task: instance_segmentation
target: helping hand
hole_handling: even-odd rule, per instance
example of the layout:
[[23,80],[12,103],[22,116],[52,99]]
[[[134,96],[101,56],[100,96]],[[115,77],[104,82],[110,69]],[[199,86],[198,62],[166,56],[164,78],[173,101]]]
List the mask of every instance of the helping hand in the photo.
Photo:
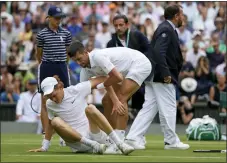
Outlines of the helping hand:
[[119,115],[123,115],[126,114],[126,109],[123,104],[119,101],[118,101],[114,103],[111,115],[112,115],[116,110]]

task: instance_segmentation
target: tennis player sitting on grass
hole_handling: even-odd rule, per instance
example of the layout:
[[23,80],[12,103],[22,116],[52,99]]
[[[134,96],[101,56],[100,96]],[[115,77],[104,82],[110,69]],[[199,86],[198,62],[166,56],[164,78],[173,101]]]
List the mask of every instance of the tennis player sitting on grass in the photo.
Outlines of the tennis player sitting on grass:
[[107,135],[113,140],[122,153],[126,155],[134,151],[134,148],[128,145],[121,141],[110,125],[107,120],[103,115],[94,105],[87,105],[86,98],[96,86],[104,81],[107,77],[101,77],[93,78],[88,81],[80,83],[74,86],[70,86],[64,89],[64,85],[57,76],[52,77],[48,77],[43,80],[41,84],[41,88],[44,93],[44,96],[48,99],[46,105],[48,113],[49,120],[48,129],[45,134],[45,138],[43,141],[42,147],[38,149],[30,150],[30,152],[43,152],[47,151],[50,145],[50,141],[53,134],[53,130],[55,130],[57,134],[65,140],[67,146],[71,147],[72,151],[74,152],[97,153],[101,154],[105,153],[107,143],[108,139]]

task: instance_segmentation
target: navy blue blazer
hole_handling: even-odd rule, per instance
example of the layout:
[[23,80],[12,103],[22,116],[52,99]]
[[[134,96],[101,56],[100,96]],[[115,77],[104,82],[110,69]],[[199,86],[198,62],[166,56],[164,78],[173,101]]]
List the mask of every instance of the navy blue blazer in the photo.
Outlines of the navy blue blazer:
[[147,55],[151,58],[152,66],[152,73],[154,74],[154,78],[153,81],[155,82],[159,82],[164,83],[164,77],[169,76],[172,78],[171,83],[176,84],[178,84],[178,76],[182,67],[183,63],[183,59],[182,54],[180,48],[178,36],[176,32],[168,21],[163,21],[158,27],[154,33],[149,50]]

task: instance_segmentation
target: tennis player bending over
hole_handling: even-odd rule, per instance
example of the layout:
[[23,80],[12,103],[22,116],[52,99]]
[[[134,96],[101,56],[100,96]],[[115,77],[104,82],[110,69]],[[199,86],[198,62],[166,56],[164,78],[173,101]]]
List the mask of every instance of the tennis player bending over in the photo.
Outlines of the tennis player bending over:
[[70,86],[64,89],[64,84],[60,80],[57,75],[53,77],[48,77],[43,80],[41,84],[41,88],[44,93],[44,96],[48,99],[46,105],[48,113],[49,120],[48,129],[45,134],[45,138],[43,144],[41,148],[37,149],[30,150],[30,152],[43,152],[48,150],[53,132],[54,129],[57,134],[65,140],[67,146],[71,148],[73,152],[97,153],[101,154],[105,153],[106,148],[108,139],[107,135],[113,140],[122,153],[126,155],[134,151],[134,148],[126,144],[121,140],[119,138],[107,120],[103,115],[94,105],[87,105],[86,98],[96,86],[104,81],[107,77],[101,77],[93,78],[88,81],[80,83],[74,86]]

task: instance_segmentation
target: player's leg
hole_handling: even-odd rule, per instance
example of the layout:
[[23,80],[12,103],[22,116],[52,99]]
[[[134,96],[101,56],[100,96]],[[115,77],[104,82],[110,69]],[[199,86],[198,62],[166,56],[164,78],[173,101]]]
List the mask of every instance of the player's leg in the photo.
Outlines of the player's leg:
[[76,131],[64,121],[59,117],[55,117],[51,122],[51,124],[58,135],[64,139],[67,143],[72,143],[79,142],[88,146],[95,150],[96,153],[103,153],[105,150],[105,146],[103,144],[99,144],[98,142],[91,140],[82,135]]
[[102,104],[104,109],[104,112],[103,113],[106,118],[112,127],[114,128],[115,126],[113,122],[111,117],[111,113],[113,105],[111,100],[108,94],[109,93],[106,93],[103,98],[102,100]]
[[[127,145],[120,139],[111,126],[107,120],[104,116],[95,106],[90,104],[86,109],[85,111],[87,118],[88,118],[90,127],[91,135],[95,140],[103,142],[102,143],[107,140],[107,135],[112,139],[117,146],[124,154],[128,154],[132,152],[134,149],[131,147]],[[100,130],[102,130],[107,134],[105,134]]]
[[138,90],[140,86],[134,81],[126,78],[126,79],[123,80],[121,87],[117,90],[115,88],[115,91],[119,99],[126,109],[126,114],[122,115],[119,115],[119,114],[115,112],[112,116],[115,120],[115,130],[120,138],[123,140],[125,136],[125,129],[127,128],[128,116],[128,101],[131,96]]
[[181,149],[188,149],[189,147],[189,145],[181,143],[179,138],[175,131],[176,127],[176,92],[175,87],[173,84],[153,83],[153,86],[157,101],[157,103],[159,110],[159,114],[160,122],[162,129],[162,130],[164,133],[164,142],[166,143],[165,148],[166,150],[167,148],[166,147]]
[[145,101],[142,108],[137,115],[131,127],[127,136],[126,137],[126,143],[132,146],[136,149],[145,149],[145,144],[142,144],[141,142],[149,127],[154,118],[158,111],[156,100],[156,97],[153,90],[151,81],[150,83],[146,82],[145,85]]
[[[127,110],[128,108],[128,101],[131,96],[139,89],[145,79],[150,75],[151,71],[151,64],[147,58],[142,58],[141,60],[137,60],[134,64],[132,64],[130,69],[128,73],[123,81],[119,91],[117,91],[117,95],[119,99],[124,105],[126,108]],[[117,114],[116,125],[116,129],[123,130],[125,130],[127,126],[128,118],[128,114],[126,114],[123,116],[119,116],[121,115]],[[123,133],[121,130],[120,133]],[[127,112],[128,113],[128,109]]]
[[[106,93],[102,100],[102,104],[104,108],[104,115],[107,119],[112,127],[115,128],[116,126],[116,124],[115,117],[114,117],[111,115],[112,111],[113,105],[112,101],[108,94],[109,93]],[[114,84],[116,85],[112,85],[112,86],[116,93],[116,90],[119,90],[120,86],[119,84]]]

